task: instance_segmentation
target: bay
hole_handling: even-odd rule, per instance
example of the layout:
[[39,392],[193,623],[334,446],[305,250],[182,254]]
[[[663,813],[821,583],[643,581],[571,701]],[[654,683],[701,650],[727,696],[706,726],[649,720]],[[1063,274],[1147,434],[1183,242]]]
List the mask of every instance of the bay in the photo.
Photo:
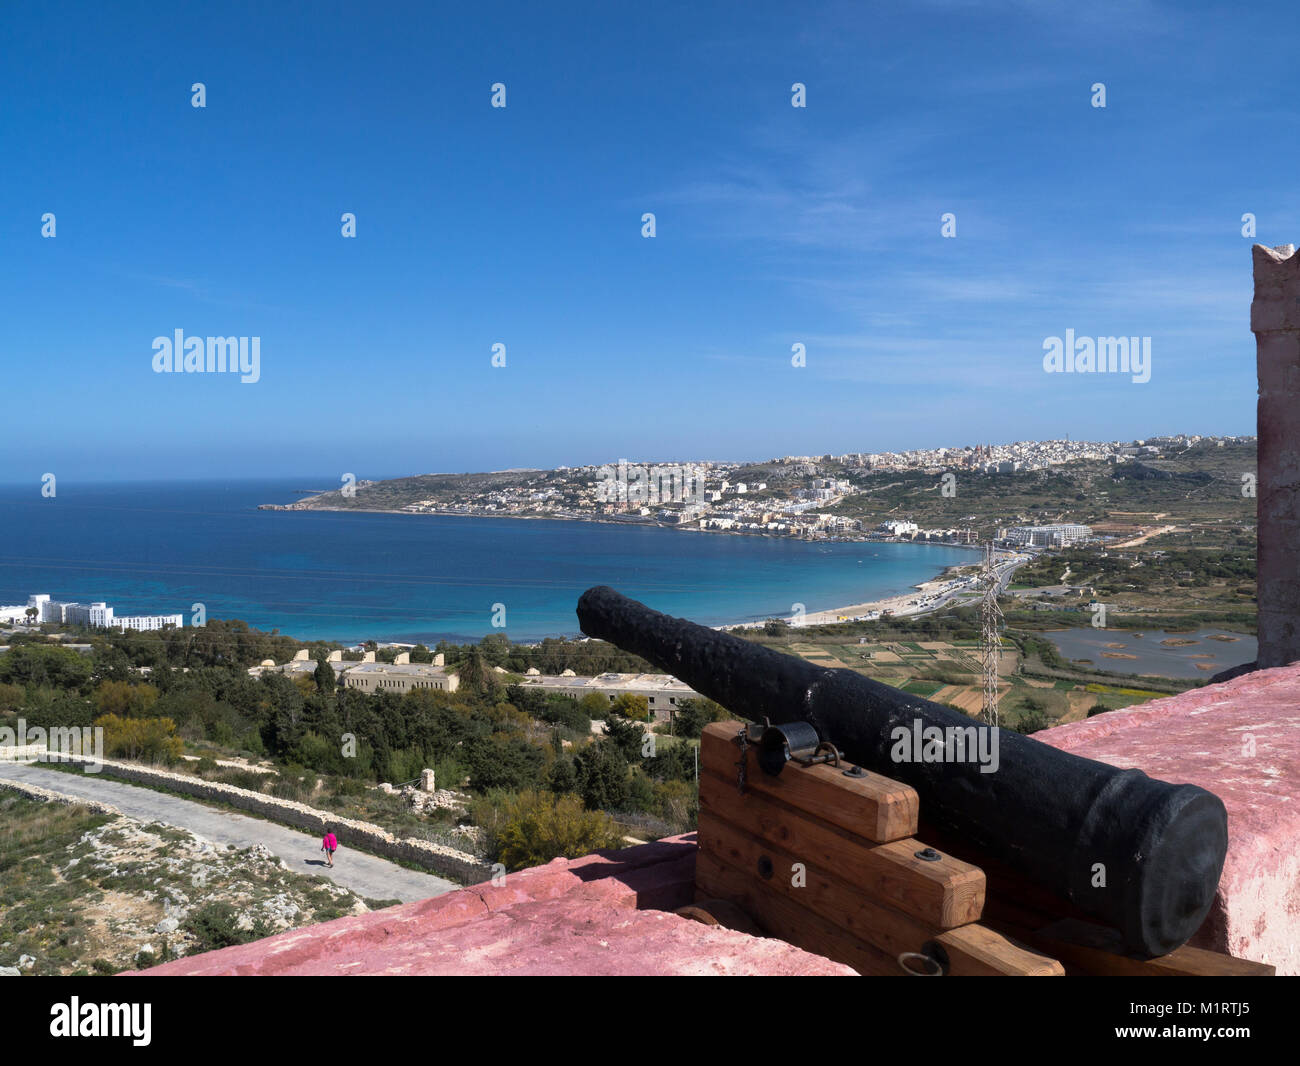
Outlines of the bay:
[[[120,615],[182,612],[189,623],[195,604],[202,604],[209,618],[239,618],[262,630],[276,629],[300,639],[461,642],[503,631],[516,641],[579,634],[575,613],[578,597],[591,585],[606,584],[663,611],[711,626],[789,616],[797,603],[811,612],[903,593],[950,565],[978,561],[975,552],[947,546],[852,542],[812,543],[787,539],[588,522],[364,513],[258,511],[259,503],[287,503],[336,484],[337,476],[264,480],[58,484],[56,498],[42,498],[38,485],[0,486],[0,604],[23,604],[32,592],[70,601],[106,601]],[[505,630],[491,625],[499,604],[504,608]]]

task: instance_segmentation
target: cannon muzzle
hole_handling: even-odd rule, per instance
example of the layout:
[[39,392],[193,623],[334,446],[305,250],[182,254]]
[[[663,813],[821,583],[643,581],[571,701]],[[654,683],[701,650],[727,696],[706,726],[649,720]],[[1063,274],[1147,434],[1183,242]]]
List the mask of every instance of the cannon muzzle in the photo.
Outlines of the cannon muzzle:
[[1119,931],[1126,950],[1149,958],[1170,952],[1197,931],[1212,905],[1227,850],[1227,815],[1220,798],[1197,786],[1172,784],[1061,751],[1016,732],[979,724],[959,712],[871,680],[851,670],[823,668],[721,632],[659,613],[603,585],[584,592],[576,611],[583,632],[638,655],[739,716],[752,721],[807,722],[854,763],[916,787],[927,819]]

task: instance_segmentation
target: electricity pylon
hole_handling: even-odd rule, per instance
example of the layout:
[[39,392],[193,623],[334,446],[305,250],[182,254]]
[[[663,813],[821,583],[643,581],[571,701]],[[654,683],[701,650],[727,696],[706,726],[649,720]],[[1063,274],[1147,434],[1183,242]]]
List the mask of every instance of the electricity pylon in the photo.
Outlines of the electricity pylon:
[[998,705],[998,691],[1001,644],[1000,635],[1003,624],[1003,617],[998,602],[998,581],[995,568],[992,541],[986,545],[982,581],[985,587],[981,611],[981,649],[983,673],[983,697],[981,718],[986,724],[995,726],[999,724]]

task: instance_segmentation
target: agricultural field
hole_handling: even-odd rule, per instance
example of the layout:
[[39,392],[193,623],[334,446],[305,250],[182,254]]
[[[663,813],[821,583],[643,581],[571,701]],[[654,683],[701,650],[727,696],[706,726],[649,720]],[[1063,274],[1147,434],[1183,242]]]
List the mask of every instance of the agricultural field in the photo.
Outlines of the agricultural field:
[[[852,669],[872,679],[917,696],[977,716],[984,700],[979,642],[975,640],[880,640],[865,636],[852,644],[840,636],[791,641],[783,650],[823,667]],[[1026,658],[1014,641],[1004,638],[999,670],[1002,679],[999,702],[1003,725],[1032,730],[1084,718],[1099,704],[1113,710],[1169,695],[1170,691],[1155,691],[1105,677],[1104,672],[1080,671],[1078,677],[1052,677],[1039,674],[1040,662],[1032,656],[1026,673]]]

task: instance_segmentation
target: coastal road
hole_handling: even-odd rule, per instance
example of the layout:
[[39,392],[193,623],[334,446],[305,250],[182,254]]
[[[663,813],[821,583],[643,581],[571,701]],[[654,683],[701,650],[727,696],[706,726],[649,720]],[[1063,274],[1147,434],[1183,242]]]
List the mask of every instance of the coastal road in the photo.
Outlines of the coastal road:
[[[931,603],[913,608],[905,608],[895,611],[895,617],[913,617],[939,611],[961,600],[966,604],[978,604],[979,600],[964,594],[974,591],[981,591],[978,581],[966,579],[937,595]],[[1030,556],[1018,553],[1008,556],[1002,556],[994,565],[994,572],[998,587],[999,596],[1007,593],[1009,584],[1018,568],[1030,561]]]
[[315,836],[271,822],[202,804],[187,799],[95,775],[79,775],[18,763],[0,763],[0,778],[30,784],[76,798],[96,799],[114,806],[126,816],[144,822],[161,822],[190,831],[217,845],[235,844],[239,849],[262,843],[282,860],[291,872],[326,878],[368,899],[414,901],[453,891],[461,886],[433,874],[409,869],[385,859],[347,848],[346,840],[341,840],[333,870],[314,864],[323,861],[319,840]]

